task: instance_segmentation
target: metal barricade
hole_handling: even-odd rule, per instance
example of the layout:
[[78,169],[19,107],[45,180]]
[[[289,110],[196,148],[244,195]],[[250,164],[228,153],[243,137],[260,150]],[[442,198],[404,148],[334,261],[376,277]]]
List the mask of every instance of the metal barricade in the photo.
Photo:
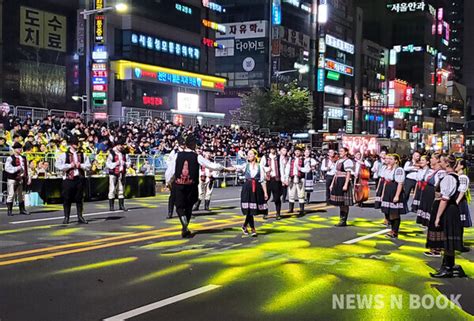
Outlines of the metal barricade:
[[49,110],[45,108],[34,107],[24,106],[16,106],[15,111],[15,115],[21,119],[23,121],[29,118],[30,118],[34,121],[39,120],[41,120],[45,118],[49,115]]

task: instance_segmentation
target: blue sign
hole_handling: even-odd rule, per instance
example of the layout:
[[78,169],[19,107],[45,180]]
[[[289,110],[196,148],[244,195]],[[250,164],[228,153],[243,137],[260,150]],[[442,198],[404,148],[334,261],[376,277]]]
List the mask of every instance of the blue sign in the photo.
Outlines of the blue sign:
[[323,69],[318,69],[317,76],[317,91],[320,92],[324,92],[325,82],[325,70]]
[[158,38],[142,34],[132,33],[131,36],[131,44],[139,46],[146,49],[169,54],[193,59],[198,60],[200,59],[200,50],[201,49],[184,44]]
[[103,77],[93,77],[92,79],[92,83],[95,85],[103,85],[107,84],[107,78]]
[[275,25],[281,25],[281,19],[282,21],[281,14],[281,0],[273,0],[272,7],[272,24]]
[[157,79],[159,82],[166,83],[181,85],[184,85],[199,88],[203,87],[202,86],[202,79],[194,77],[172,74],[164,72],[158,72],[157,75]]

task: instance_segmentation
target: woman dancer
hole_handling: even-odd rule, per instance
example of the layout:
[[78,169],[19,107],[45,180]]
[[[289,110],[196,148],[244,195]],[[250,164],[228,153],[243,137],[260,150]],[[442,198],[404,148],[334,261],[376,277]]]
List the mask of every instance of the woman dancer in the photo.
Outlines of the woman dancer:
[[401,221],[401,215],[408,213],[406,199],[404,193],[405,171],[400,166],[400,156],[396,154],[389,154],[386,158],[387,167],[384,174],[384,184],[381,207],[382,211],[385,215],[385,219],[390,222],[391,230],[386,236],[390,238],[398,238],[399,229]]
[[307,166],[311,168],[310,172],[305,173],[305,184],[306,200],[306,204],[309,204],[310,202],[311,195],[314,190],[314,171],[316,167],[317,163],[315,159],[311,156],[311,152],[310,148],[306,148],[304,152],[304,164],[305,168]]
[[427,185],[426,178],[429,172],[429,156],[425,155],[423,155],[420,159],[419,164],[420,168],[417,173],[416,180],[417,181],[415,189],[415,193],[411,208],[412,212],[416,213],[418,209],[420,204],[421,196],[422,192],[426,186]]
[[435,199],[433,206],[432,214],[434,218],[430,223],[427,239],[426,248],[439,248],[444,249],[442,267],[435,273],[430,273],[431,276],[437,278],[464,277],[464,272],[460,266],[455,266],[455,251],[461,251],[463,247],[462,230],[462,225],[459,208],[457,201],[459,194],[459,179],[454,170],[456,163],[456,158],[451,155],[442,160],[447,174],[440,182],[440,192]]
[[[459,195],[456,201],[459,206],[460,212],[460,216],[464,233],[464,228],[472,227],[472,221],[469,208],[469,204],[471,201],[471,197],[469,189],[470,181],[467,175],[467,163],[465,159],[458,159],[456,165],[455,170],[458,175],[459,179],[459,190],[458,188]],[[463,246],[461,252],[467,252],[471,249],[468,247]]]
[[244,235],[250,235],[247,226],[250,226],[251,230],[251,236],[256,238],[257,234],[255,227],[254,215],[268,215],[268,208],[267,204],[268,196],[265,181],[265,172],[263,167],[258,160],[258,152],[254,149],[250,149],[247,154],[247,162],[241,165],[235,165],[231,170],[243,172],[245,177],[245,182],[241,191],[241,208],[242,214],[246,216],[242,229]]
[[340,222],[335,226],[340,227],[347,226],[347,220],[349,213],[349,206],[354,205],[352,184],[351,177],[352,173],[354,170],[354,165],[351,159],[349,159],[349,153],[347,148],[340,148],[339,153],[340,158],[336,164],[336,174],[333,179],[330,189],[331,190],[330,203],[331,204],[340,208]]

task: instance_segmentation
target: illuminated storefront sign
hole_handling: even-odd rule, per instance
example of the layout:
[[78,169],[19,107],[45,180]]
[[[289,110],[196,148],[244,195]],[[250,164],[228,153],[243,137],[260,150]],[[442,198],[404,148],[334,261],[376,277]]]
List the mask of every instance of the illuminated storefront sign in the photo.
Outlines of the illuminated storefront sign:
[[160,97],[143,96],[142,101],[144,105],[151,106],[162,106],[163,104],[163,99]]
[[177,107],[178,111],[185,112],[199,112],[199,95],[180,92],[178,92],[177,97]]
[[328,71],[327,76],[327,78],[331,80],[338,81],[340,78],[340,74],[336,72],[330,71]]
[[223,24],[226,28],[226,33],[216,33],[216,38],[218,39],[222,38],[226,39],[230,38],[239,39],[258,38],[262,38],[266,37],[267,33],[267,21],[258,20],[252,21],[239,22]]
[[188,72],[146,64],[145,64],[122,60],[112,62],[112,69],[116,74],[118,80],[137,80],[168,85],[175,85],[181,87],[185,87],[213,91],[223,92],[226,83],[226,79],[218,77]]
[[388,4],[387,7],[390,11],[400,13],[410,12],[423,11],[425,10],[426,4],[422,1],[420,2],[406,2],[400,3]]
[[202,4],[204,8],[205,7],[211,10],[216,11],[221,13],[225,12],[225,9],[220,5],[214,2],[210,2],[209,0],[202,0]]
[[189,7],[183,4],[177,3],[175,5],[175,9],[180,12],[190,15],[192,14],[192,8]]
[[[105,41],[104,33],[105,29],[105,16],[101,14],[95,16],[95,21],[94,32],[95,42],[98,43],[103,44]],[[95,9],[99,10],[104,9],[105,5],[105,3],[104,5],[105,0],[95,0]]]
[[132,33],[131,36],[131,41],[132,45],[136,45],[146,49],[165,53],[198,60],[200,57],[200,49],[184,44],[155,37],[149,36],[144,34]]
[[396,52],[409,52],[407,53],[421,52],[423,51],[423,47],[421,46],[416,46],[412,44],[411,44],[403,46],[399,45],[393,47]]
[[107,87],[108,89],[107,85],[106,85],[97,84],[93,85],[93,91],[96,92],[107,92]]
[[427,45],[426,48],[426,52],[427,52],[433,56],[436,56],[438,51],[436,51],[438,50],[434,48],[429,45]]
[[92,53],[92,59],[96,61],[106,60],[108,59],[108,55],[106,47],[103,45],[96,45]]
[[324,92],[330,94],[336,95],[339,96],[343,96],[344,94],[344,90],[343,88],[327,85],[324,88]]
[[326,44],[327,45],[341,50],[347,52],[351,54],[354,54],[354,45],[334,37],[330,35],[326,34],[325,40]]
[[92,66],[92,70],[95,71],[106,71],[107,69],[107,65],[104,63],[93,63]]
[[325,62],[326,62],[325,67],[328,70],[336,71],[336,72],[344,74],[349,76],[353,76],[354,70],[355,69],[351,66],[346,65],[327,58],[326,57]]
[[323,69],[318,69],[317,76],[317,91],[320,92],[324,92],[325,80],[325,70]]
[[202,22],[203,25],[208,28],[224,33],[226,32],[226,28],[224,25],[216,23],[217,22],[210,21],[206,19],[203,19]]
[[207,38],[203,38],[202,41],[203,44],[208,47],[212,48],[223,49],[225,48],[224,45],[220,44],[217,42],[211,39]]
[[275,25],[281,25],[281,19],[282,21],[281,13],[282,15],[281,8],[281,0],[273,0],[272,5],[272,24]]

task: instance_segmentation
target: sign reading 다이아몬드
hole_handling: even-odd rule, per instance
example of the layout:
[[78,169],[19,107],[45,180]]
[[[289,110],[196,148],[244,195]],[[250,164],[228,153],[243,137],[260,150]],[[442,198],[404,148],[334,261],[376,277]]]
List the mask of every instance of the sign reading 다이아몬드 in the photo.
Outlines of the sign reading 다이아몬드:
[[66,39],[67,21],[65,16],[52,13],[28,7],[20,6],[20,45],[22,45],[51,50],[66,52]]

